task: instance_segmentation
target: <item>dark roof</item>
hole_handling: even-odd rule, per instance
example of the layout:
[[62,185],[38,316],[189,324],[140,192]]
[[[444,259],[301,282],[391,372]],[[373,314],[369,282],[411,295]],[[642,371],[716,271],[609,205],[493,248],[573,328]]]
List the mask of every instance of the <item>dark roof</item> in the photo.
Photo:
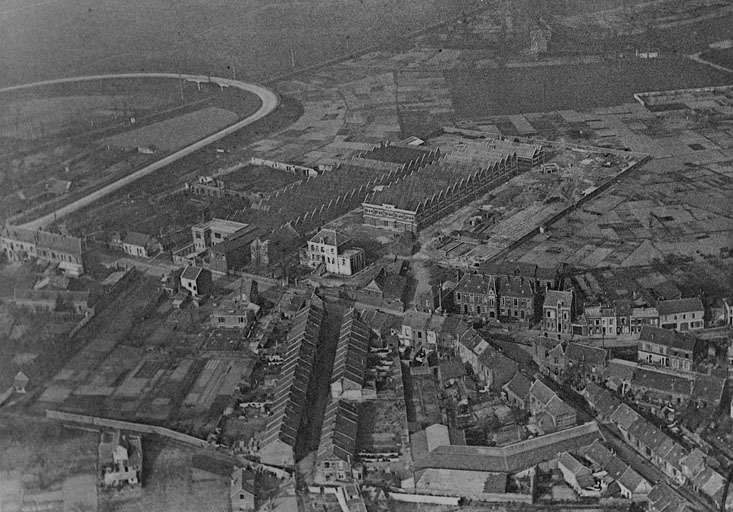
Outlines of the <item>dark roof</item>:
[[368,326],[355,317],[354,309],[350,309],[343,318],[332,372],[331,383],[344,379],[349,380],[359,385],[363,385],[365,374],[366,360],[369,349],[370,330]]
[[415,461],[415,469],[431,468],[458,469],[473,471],[502,472],[509,473],[516,472],[526,469],[542,462],[554,459],[560,452],[578,449],[588,445],[597,439],[604,439],[595,422],[591,422],[575,427],[502,447],[466,446],[440,446],[427,455]]
[[622,403],[611,415],[611,420],[618,425],[628,430],[634,423],[642,418],[639,414],[627,405]]
[[439,365],[440,376],[443,381],[446,381],[459,378],[467,375],[466,369],[464,364],[459,361],[455,359],[450,359],[452,360],[441,361]]
[[483,489],[484,493],[498,494],[502,494],[506,492],[507,485],[508,479],[508,475],[504,473],[489,473],[486,478]]
[[23,228],[13,226],[9,226],[3,230],[3,236],[19,242],[35,244],[39,249],[47,249],[73,255],[77,257],[81,257],[84,251],[82,240],[80,238],[53,233],[39,230],[35,231]]
[[534,291],[530,282],[519,278],[504,278],[499,280],[499,291],[501,295],[515,297],[524,297],[529,298],[534,297]]
[[615,359],[610,359],[604,371],[604,378],[608,380],[617,379],[615,380],[630,382],[633,376],[634,371],[638,365],[638,363],[614,358]]
[[638,367],[634,372],[632,380],[632,386],[645,388],[665,393],[671,393],[683,395],[691,395],[693,390],[694,380],[680,375],[676,375],[648,368]]
[[648,325],[644,325],[639,336],[639,341],[645,341],[667,346],[671,348],[680,349],[693,352],[698,339],[694,335],[679,332],[672,330]]
[[602,348],[588,346],[578,343],[570,342],[565,350],[565,354],[567,358],[574,362],[591,364],[604,367],[608,357],[608,351]]
[[313,303],[296,315],[288,337],[287,349],[273,396],[273,403],[262,440],[261,446],[265,446],[279,439],[291,446],[295,446],[298,431],[304,411],[308,407],[306,395],[314,367],[316,348],[318,344],[323,316],[323,311]]
[[533,396],[544,406],[548,404],[556,395],[552,390],[541,381],[537,378],[532,384],[528,393]]
[[320,441],[316,458],[319,463],[325,459],[336,458],[350,463],[353,461],[356,443],[358,412],[356,406],[344,400],[333,400],[327,405],[322,425]]
[[504,389],[511,392],[517,396],[523,399],[527,398],[529,394],[530,388],[532,385],[531,381],[525,377],[525,376],[518,372],[514,376],[509,382],[504,385]]
[[572,299],[573,295],[571,291],[547,290],[545,295],[544,306],[555,308],[558,302],[562,303],[562,307],[571,307],[572,303]]
[[666,315],[684,313],[705,311],[703,305],[699,297],[695,297],[693,298],[689,298],[664,301],[658,301],[656,306],[660,315]]
[[407,289],[409,285],[409,281],[408,277],[398,274],[387,274],[380,272],[374,279],[374,281],[383,293],[385,298],[395,300],[395,299],[404,300]]
[[461,279],[453,292],[465,293],[486,294],[490,291],[496,292],[494,278],[480,274],[465,274]]
[[719,404],[721,400],[726,380],[712,375],[697,374],[696,376],[692,394],[695,399],[704,401],[711,405]]
[[518,369],[517,363],[489,345],[489,346],[482,351],[478,358],[481,363],[492,370],[493,374],[493,381],[495,386],[502,386],[509,381]]

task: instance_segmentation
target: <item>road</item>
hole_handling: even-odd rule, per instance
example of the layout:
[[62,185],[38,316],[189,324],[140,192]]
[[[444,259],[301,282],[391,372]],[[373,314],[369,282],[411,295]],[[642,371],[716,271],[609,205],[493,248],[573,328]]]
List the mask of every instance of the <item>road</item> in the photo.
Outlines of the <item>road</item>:
[[37,230],[59,218],[74,212],[91,204],[108,195],[209,145],[264,117],[278,107],[280,99],[278,95],[270,90],[261,86],[231,79],[198,75],[166,73],[132,73],[130,74],[115,74],[97,75],[58,79],[19,85],[0,89],[0,93],[40,86],[83,81],[125,78],[166,78],[202,82],[212,82],[224,87],[235,87],[257,95],[261,101],[261,106],[257,111],[248,117],[175,152],[122,178],[35,220],[29,222],[21,226],[28,229]]

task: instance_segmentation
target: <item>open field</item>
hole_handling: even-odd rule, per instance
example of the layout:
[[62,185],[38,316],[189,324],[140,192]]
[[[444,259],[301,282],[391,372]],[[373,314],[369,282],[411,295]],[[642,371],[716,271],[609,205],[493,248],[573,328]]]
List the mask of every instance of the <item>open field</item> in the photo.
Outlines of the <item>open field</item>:
[[[99,72],[159,71],[211,73],[216,76],[235,76],[241,79],[259,81],[291,70],[293,60],[297,67],[307,66],[380,42],[390,42],[404,34],[458,13],[474,2],[461,0],[441,1],[405,0],[390,2],[371,0],[360,2],[354,0],[271,3],[265,0],[217,0],[203,4],[195,0],[186,0],[173,6],[162,0],[148,1],[136,0],[122,4],[113,0],[98,2],[79,0],[28,3],[17,0],[3,2],[0,21],[0,58],[4,71],[1,80],[5,83],[21,83],[41,79]],[[38,52],[38,48],[59,50]]]
[[108,145],[129,151],[139,147],[150,146],[166,152],[181,148],[205,136],[233,123],[238,119],[236,114],[223,109],[215,108],[208,108],[182,115],[166,121],[162,121],[101,140],[101,144]]
[[458,117],[466,119],[488,116],[570,109],[583,110],[631,102],[635,93],[651,91],[730,84],[730,78],[728,74],[694,62],[680,56],[670,56],[652,60],[627,59],[589,64],[501,68],[469,72],[453,71],[445,76],[450,85],[454,108]]
[[152,153],[168,153],[232,124],[257,110],[261,101],[253,94],[236,88],[221,89],[215,85],[204,83],[200,87],[192,83],[162,78],[121,78],[110,80],[84,80],[0,92],[0,134],[0,162],[6,170],[2,177],[4,194],[0,200],[0,218],[19,211],[36,211],[69,201],[120,177],[160,156],[140,153],[137,148],[146,148]]

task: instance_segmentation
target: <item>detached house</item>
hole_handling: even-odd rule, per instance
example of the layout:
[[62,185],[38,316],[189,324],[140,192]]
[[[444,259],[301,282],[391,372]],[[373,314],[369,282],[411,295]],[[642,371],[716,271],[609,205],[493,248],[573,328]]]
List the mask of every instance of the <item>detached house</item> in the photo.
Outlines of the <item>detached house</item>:
[[552,390],[539,380],[535,380],[530,388],[529,393],[530,411],[533,417],[533,424],[544,433],[549,433],[572,427],[577,423],[577,412],[571,407],[561,400]]
[[236,468],[231,476],[230,495],[232,508],[232,512],[249,512],[255,510],[255,499],[256,495],[255,478],[255,473],[249,469],[240,468]]
[[184,269],[180,276],[180,280],[181,288],[185,290],[194,298],[196,298],[208,295],[212,292],[213,288],[211,273],[209,270],[202,268],[193,266],[189,266]]
[[100,468],[103,487],[117,487],[123,485],[140,485],[141,481],[142,461],[142,451],[141,438],[136,435],[122,435],[118,429],[112,432],[103,432],[98,451],[99,457],[98,467]]
[[698,297],[691,298],[659,301],[656,306],[659,314],[659,325],[666,329],[673,329],[679,331],[695,330],[704,328],[704,308],[702,302]]
[[501,318],[530,325],[534,323],[535,319],[535,305],[536,298],[534,289],[531,282],[520,277],[521,278],[504,278],[499,281],[499,313]]
[[352,275],[360,271],[365,265],[364,251],[360,248],[354,248],[350,246],[350,238],[332,229],[322,229],[309,240],[308,244],[301,252],[301,263],[307,267],[315,268],[322,264],[325,266],[326,272],[342,275]]

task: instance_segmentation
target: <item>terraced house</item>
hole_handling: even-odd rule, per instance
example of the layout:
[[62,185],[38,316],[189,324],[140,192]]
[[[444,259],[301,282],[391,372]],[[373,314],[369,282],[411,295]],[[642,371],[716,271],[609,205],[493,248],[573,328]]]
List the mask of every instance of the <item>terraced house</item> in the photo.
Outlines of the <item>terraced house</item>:
[[499,315],[497,290],[494,278],[485,276],[481,274],[467,274],[462,277],[453,293],[455,303],[461,315],[480,317],[485,320],[493,319],[497,319]]
[[36,259],[49,263],[58,264],[59,269],[69,276],[77,277],[85,273],[84,261],[87,250],[85,244],[80,238],[42,231],[36,231],[10,226],[0,231],[0,247],[9,261],[20,262]]
[[680,331],[695,330],[704,328],[704,307],[701,301],[698,297],[681,299],[658,301],[656,307],[659,313],[659,323],[663,328],[676,330]]
[[693,371],[693,365],[703,354],[704,347],[702,342],[694,336],[658,327],[644,326],[640,334],[638,345],[638,360],[655,365],[687,371]]

